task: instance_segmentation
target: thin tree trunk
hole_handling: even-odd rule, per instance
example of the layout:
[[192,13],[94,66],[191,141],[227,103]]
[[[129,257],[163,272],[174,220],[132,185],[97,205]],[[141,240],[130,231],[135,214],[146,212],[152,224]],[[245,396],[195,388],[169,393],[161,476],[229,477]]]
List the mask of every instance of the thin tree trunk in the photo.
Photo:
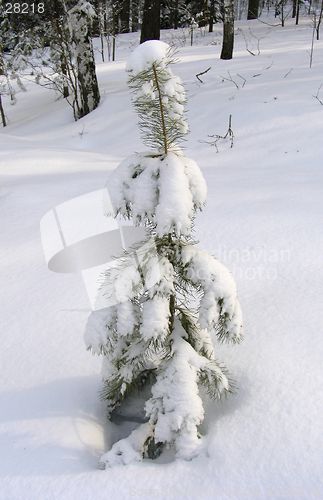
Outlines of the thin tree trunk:
[[6,125],[6,120],[4,110],[2,105],[2,101],[1,94],[0,95],[0,110],[2,121],[3,126],[4,128],[7,124]]
[[310,55],[310,69],[312,66],[313,57],[314,45],[314,40],[315,36],[314,36],[316,28],[316,13],[314,9],[314,22],[313,26],[312,39]]
[[319,35],[320,25],[322,21],[323,11],[323,0],[322,0],[320,12],[318,22],[316,29],[317,36],[317,40],[319,40]]
[[300,4],[300,0],[297,0],[296,18],[295,24],[298,25],[299,21],[299,16]]
[[104,17],[103,11],[102,0],[100,0],[98,6],[98,12],[99,24],[99,28],[101,44],[101,52],[102,62],[104,62]]
[[210,0],[209,20],[209,31],[210,33],[213,32],[214,12],[215,14],[215,0]]
[[226,60],[232,59],[233,54],[234,40],[234,4],[233,0],[224,0],[224,12],[223,35],[223,40],[221,53],[220,58]]
[[119,17],[120,9],[119,0],[115,0],[113,3],[113,17],[114,33],[117,34],[119,33]]
[[115,10],[115,6],[113,3],[112,10],[112,22],[113,26],[112,31],[112,39],[113,37],[112,44],[112,61],[115,61],[115,57],[116,39],[116,19]]
[[297,9],[297,0],[293,0],[293,7],[292,14],[292,18],[295,18],[296,17]]
[[139,11],[139,0],[132,0],[131,9],[132,7],[132,32],[137,32],[138,30]]
[[193,6],[193,2],[191,2],[191,16],[190,23],[191,21],[190,30],[190,34],[191,46],[193,45],[194,29],[194,23]]

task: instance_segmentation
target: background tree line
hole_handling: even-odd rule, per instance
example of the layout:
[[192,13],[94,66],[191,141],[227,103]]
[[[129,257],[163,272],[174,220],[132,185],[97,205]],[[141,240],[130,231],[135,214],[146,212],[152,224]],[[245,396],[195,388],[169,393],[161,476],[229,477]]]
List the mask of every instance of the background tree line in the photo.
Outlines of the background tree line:
[[190,27],[192,44],[194,28],[205,28],[212,33],[214,23],[223,23],[223,37],[221,59],[231,59],[233,55],[234,39],[234,20],[243,18],[256,19],[264,9],[275,9],[275,16],[279,18],[283,27],[287,16],[295,17],[297,24],[301,4],[308,14],[314,13],[318,38],[323,8],[323,0],[242,0],[43,0],[35,0],[33,10],[29,8],[23,15],[19,13],[23,6],[30,5],[20,0],[10,3],[1,1],[0,6],[0,112],[3,125],[6,126],[6,118],[2,103],[1,95],[9,95],[13,104],[17,90],[25,90],[20,75],[29,71],[38,84],[53,89],[64,97],[72,107],[75,120],[85,115],[97,107],[100,97],[96,74],[92,41],[92,37],[100,37],[102,61],[106,58],[104,47],[108,47],[108,60],[115,60],[116,36],[121,33],[140,32],[140,42],[160,38],[160,29],[174,29]]

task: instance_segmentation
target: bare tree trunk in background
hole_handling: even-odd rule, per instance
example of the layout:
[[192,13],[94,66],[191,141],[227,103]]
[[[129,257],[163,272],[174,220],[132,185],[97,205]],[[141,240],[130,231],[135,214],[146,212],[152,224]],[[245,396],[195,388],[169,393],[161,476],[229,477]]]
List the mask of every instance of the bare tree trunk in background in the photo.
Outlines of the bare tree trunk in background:
[[249,0],[248,7],[248,12],[247,19],[249,20],[256,19],[258,18],[259,4],[259,0]]
[[103,63],[105,59],[104,56],[104,12],[102,2],[102,0],[99,0],[98,7],[98,15],[99,25],[99,29],[101,44],[101,53],[102,61]]
[[139,27],[138,21],[139,19],[139,0],[132,0],[131,8],[132,10],[132,32],[137,32]]
[[234,0],[224,0],[224,12],[223,35],[223,40],[221,53],[220,58],[226,60],[232,59],[234,43]]
[[130,0],[123,0],[122,5],[120,16],[121,22],[121,33],[129,33],[130,31],[130,26],[129,22],[130,14]]
[[316,29],[317,35],[317,40],[319,40],[319,35],[320,25],[322,21],[323,11],[323,0],[322,0],[320,12],[318,21]]
[[[2,120],[3,127],[7,126],[6,125],[6,122],[4,110],[2,105],[2,101],[1,94],[0,95],[0,112]],[[0,44],[0,76],[3,75],[4,75],[4,65],[2,56],[1,43]]]
[[300,0],[297,0],[297,6],[296,15],[296,19],[295,24],[298,25],[299,21],[299,16],[300,4]]
[[292,14],[292,18],[295,18],[296,17],[297,9],[297,0],[293,0],[293,7]]
[[4,110],[2,105],[2,101],[1,94],[0,95],[0,110],[2,121],[3,127],[5,127],[7,125],[6,122]]
[[210,0],[209,17],[209,32],[213,32],[213,26],[215,10],[215,0]]
[[118,19],[115,13],[115,4],[113,4],[112,7],[112,22],[113,26],[112,31],[113,31],[112,36],[113,39],[112,44],[112,61],[115,61],[115,56],[116,40],[116,36],[117,32],[116,23],[118,20]]
[[148,40],[154,40],[152,39],[160,40],[160,0],[145,0],[144,4],[140,43],[142,43]]

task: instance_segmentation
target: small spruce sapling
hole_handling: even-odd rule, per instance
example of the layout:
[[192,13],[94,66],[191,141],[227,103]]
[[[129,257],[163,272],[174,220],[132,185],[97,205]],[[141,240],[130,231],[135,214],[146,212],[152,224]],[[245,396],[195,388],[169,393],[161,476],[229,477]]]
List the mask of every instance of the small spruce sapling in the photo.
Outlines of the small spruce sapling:
[[[123,266],[116,271],[107,273],[104,285],[116,297],[116,305],[93,313],[89,318],[85,334],[86,347],[103,356],[104,393],[110,413],[129,395],[148,381],[151,387],[151,397],[145,403],[147,421],[136,428],[130,436],[115,443],[110,451],[102,456],[100,463],[102,468],[158,456],[164,446],[173,445],[177,458],[190,459],[202,452],[204,446],[198,428],[204,417],[203,403],[199,394],[199,387],[203,385],[210,397],[215,399],[233,391],[233,384],[227,377],[226,368],[215,360],[213,342],[239,343],[242,339],[242,316],[235,283],[228,269],[209,254],[196,248],[191,235],[196,211],[202,209],[206,201],[206,183],[196,162],[184,156],[179,145],[189,131],[185,116],[185,93],[181,80],[172,73],[170,65],[173,61],[169,45],[159,41],[147,41],[134,50],[126,66],[133,95],[133,104],[138,113],[143,142],[152,148],[151,152],[134,154],[120,164],[109,179],[109,192],[116,215],[131,219],[137,225],[145,225],[150,238],[154,237],[155,247],[142,261],[141,270],[130,267],[130,256],[125,255]],[[147,290],[143,278],[153,273],[157,257],[160,277]]]

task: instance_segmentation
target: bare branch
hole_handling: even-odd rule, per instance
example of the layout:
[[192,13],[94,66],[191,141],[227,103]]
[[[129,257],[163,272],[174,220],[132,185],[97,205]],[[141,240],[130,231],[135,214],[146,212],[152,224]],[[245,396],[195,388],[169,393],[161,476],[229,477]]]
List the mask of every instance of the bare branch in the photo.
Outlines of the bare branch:
[[273,65],[274,61],[272,61],[270,65],[268,67],[262,68],[265,70],[266,70],[270,69]]
[[208,69],[204,71],[197,74],[196,73],[196,77],[201,83],[205,83],[198,77],[208,72],[211,68],[210,66]]
[[215,139],[212,141],[207,141],[201,140],[198,142],[209,144],[212,146],[215,146],[217,154],[219,152],[217,144],[217,142],[221,139],[226,140],[229,136],[230,140],[230,148],[234,147],[233,146],[233,142],[234,136],[233,131],[231,127],[232,116],[230,114],[229,119],[229,124],[228,129],[225,135],[223,136],[217,134],[215,135],[208,135],[208,137],[213,138]]
[[235,85],[238,90],[239,90],[239,87],[237,83],[233,80],[229,71],[228,70],[229,78],[224,77],[220,75],[220,76],[222,79],[222,81],[230,81]]
[[321,87],[322,89],[323,84],[322,83],[318,89],[316,96],[313,95],[313,97],[317,99],[322,106],[323,104],[323,103],[321,99],[319,98],[319,94]]
[[242,88],[243,88],[246,82],[246,79],[242,76],[239,74],[236,75],[241,78],[243,81],[244,79],[243,85],[242,83]]
[[293,69],[292,67],[284,76],[285,79],[289,74],[290,74]]

